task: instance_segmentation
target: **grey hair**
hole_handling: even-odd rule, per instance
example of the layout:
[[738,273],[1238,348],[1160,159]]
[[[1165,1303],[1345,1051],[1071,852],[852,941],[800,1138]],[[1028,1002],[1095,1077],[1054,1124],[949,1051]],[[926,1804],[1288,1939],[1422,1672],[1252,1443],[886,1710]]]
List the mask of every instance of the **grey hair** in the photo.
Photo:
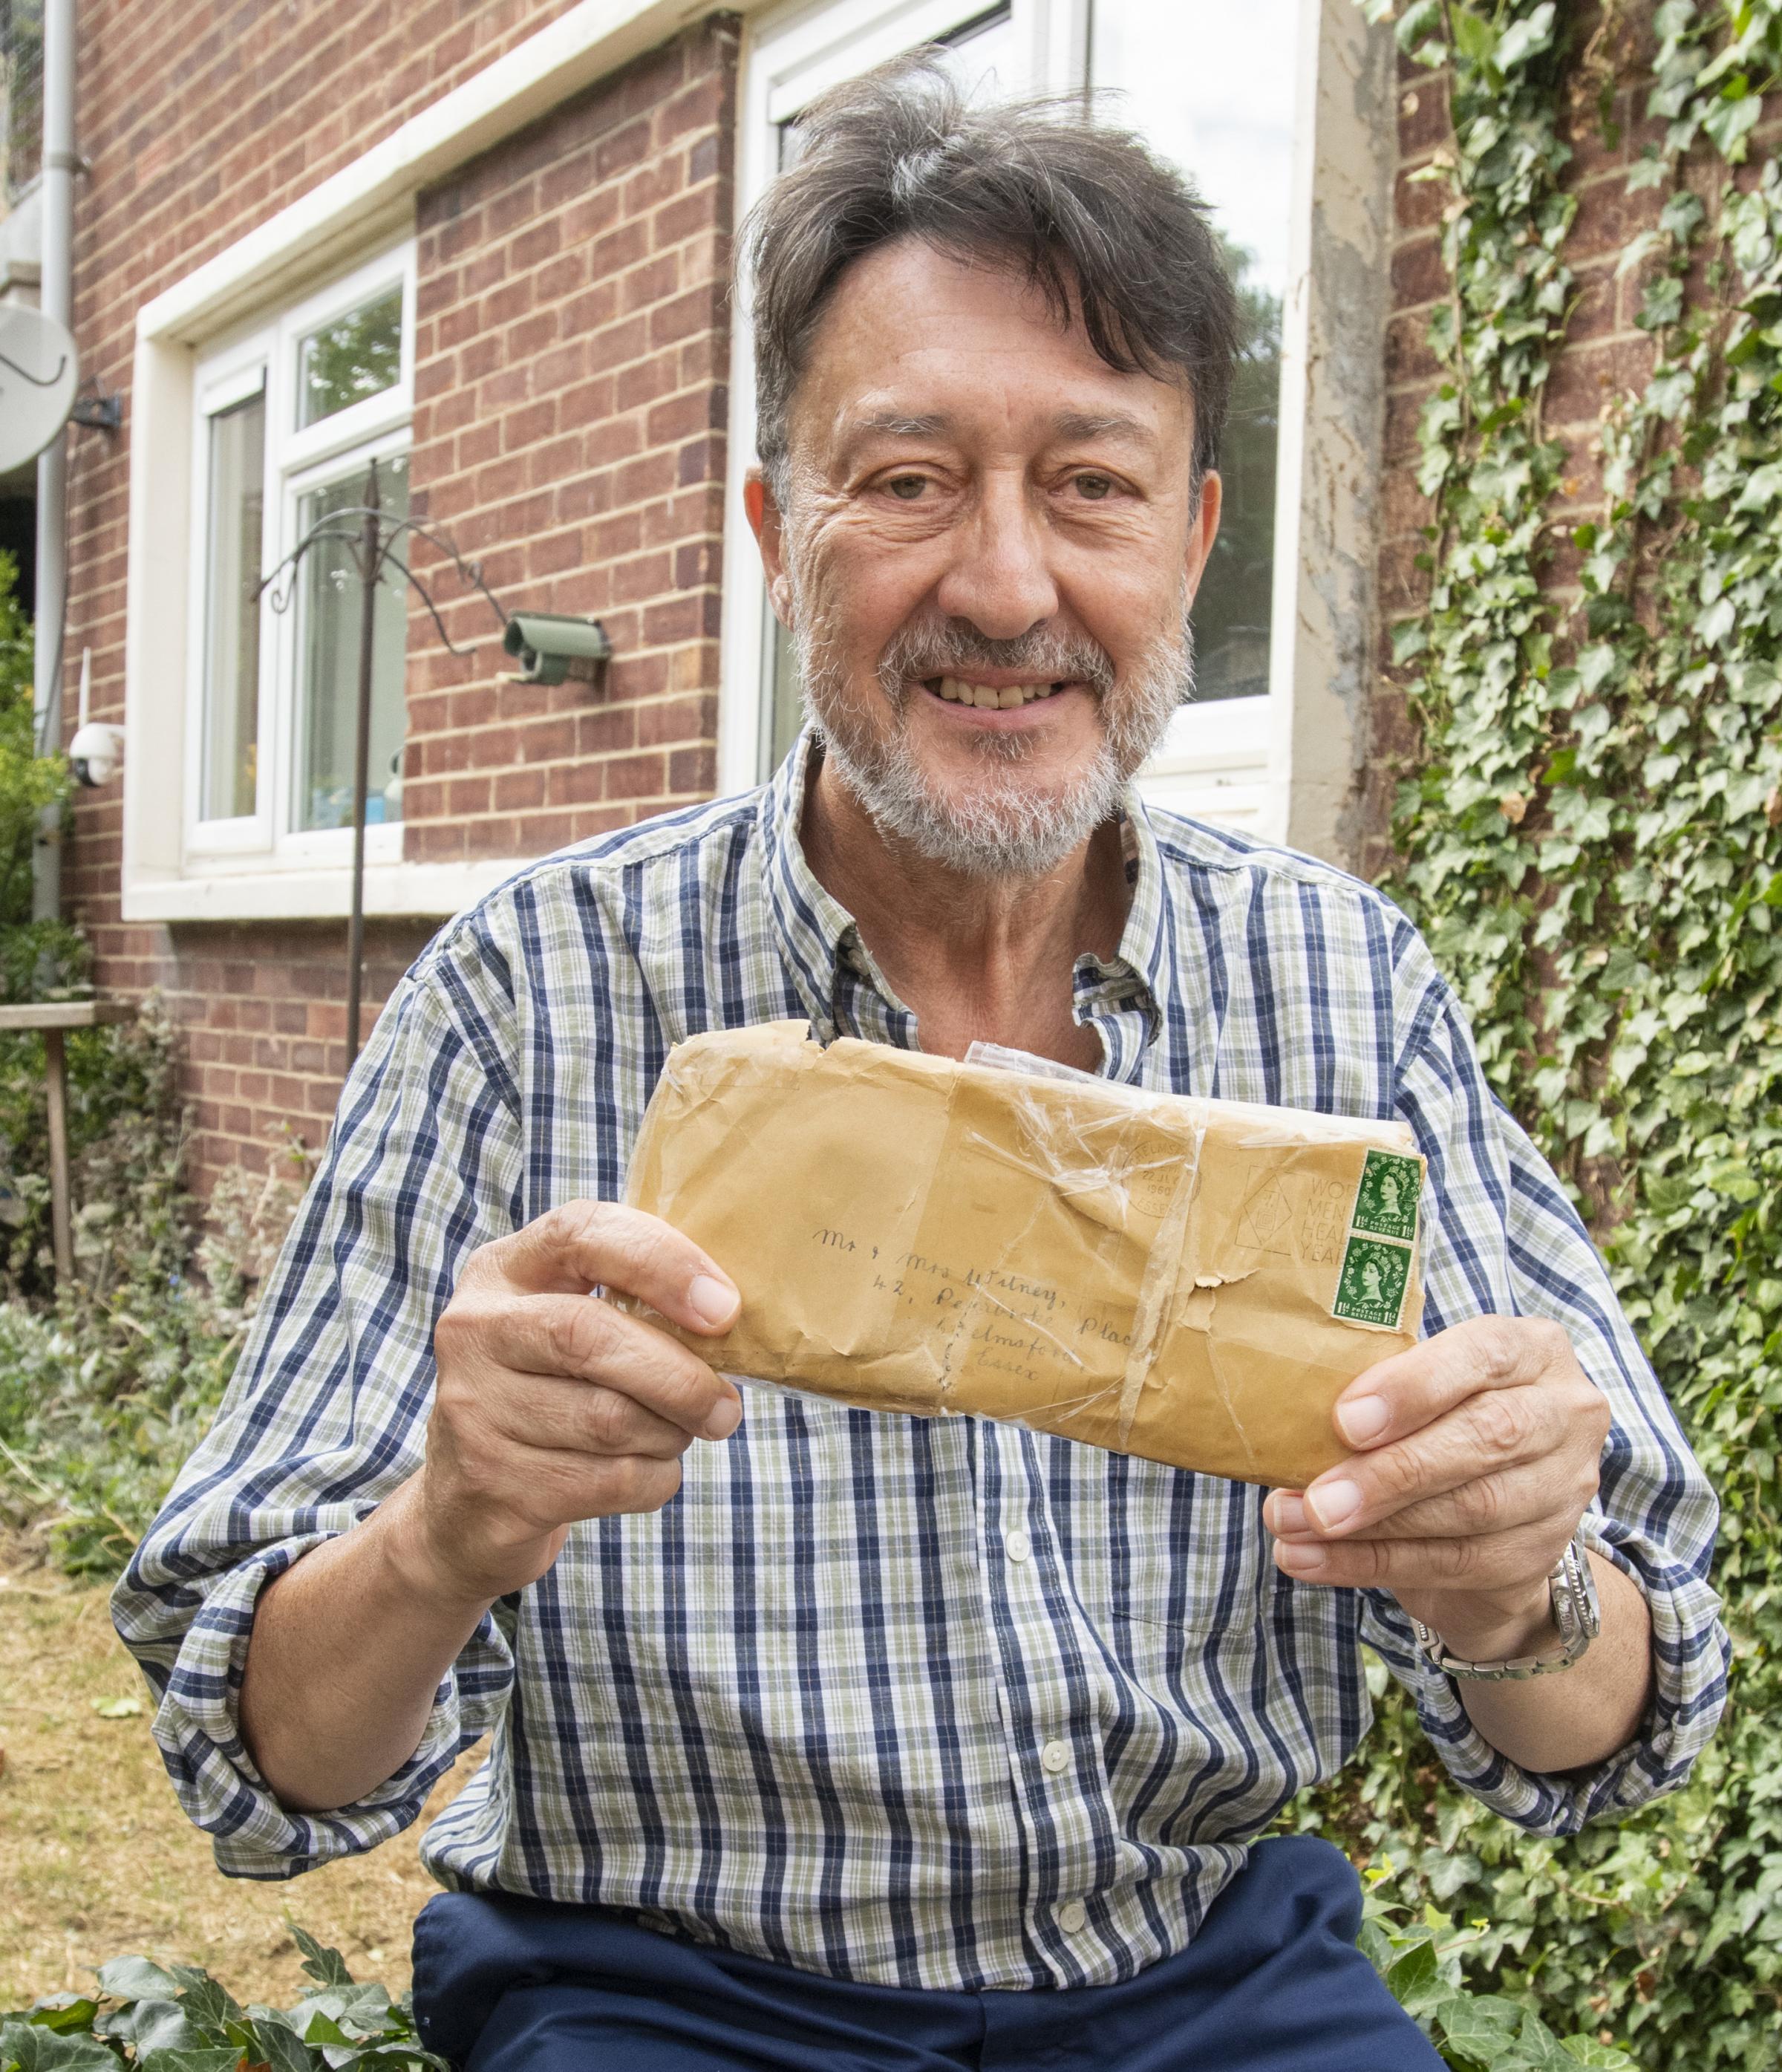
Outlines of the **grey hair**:
[[753,278],[759,458],[782,509],[789,485],[788,417],[817,324],[847,267],[879,245],[913,236],[945,251],[1007,263],[1038,289],[1061,324],[1078,319],[1095,353],[1114,370],[1185,380],[1194,405],[1193,483],[1217,462],[1240,332],[1237,301],[1203,203],[1132,134],[1094,124],[1079,102],[1045,99],[979,105],[967,101],[933,51],[924,51],[886,63],[820,97],[799,121],[798,162],[776,179],[744,224],[738,260]]

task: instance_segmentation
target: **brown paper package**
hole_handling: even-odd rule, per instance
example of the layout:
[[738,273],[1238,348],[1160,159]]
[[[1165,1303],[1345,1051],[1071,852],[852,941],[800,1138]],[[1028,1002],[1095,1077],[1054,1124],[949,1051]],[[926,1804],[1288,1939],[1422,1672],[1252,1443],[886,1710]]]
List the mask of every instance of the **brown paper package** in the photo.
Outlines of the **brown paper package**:
[[1335,1400],[1357,1373],[1416,1340],[1423,1302],[1418,1229],[1423,1166],[1407,1125],[1147,1092],[1029,1060],[1032,1072],[844,1039],[820,1048],[800,1022],[693,1037],[674,1047],[644,1119],[630,1169],[628,1199],[682,1230],[724,1267],[742,1292],[738,1323],[719,1340],[676,1334],[721,1371],[883,1412],[984,1415],[1209,1474],[1298,1488],[1343,1457],[1330,1418]]

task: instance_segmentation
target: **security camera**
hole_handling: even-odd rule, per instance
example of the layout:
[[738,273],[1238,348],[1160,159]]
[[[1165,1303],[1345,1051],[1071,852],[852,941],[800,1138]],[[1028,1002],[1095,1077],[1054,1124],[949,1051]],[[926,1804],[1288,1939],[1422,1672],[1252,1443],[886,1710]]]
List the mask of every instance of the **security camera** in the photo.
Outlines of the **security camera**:
[[573,677],[581,681],[596,682],[597,669],[612,656],[612,644],[598,621],[565,615],[521,612],[508,619],[503,641],[507,652],[518,659],[521,668],[511,680],[555,685]]
[[121,767],[124,750],[124,729],[102,722],[88,722],[79,727],[68,746],[68,754],[72,772],[77,783],[88,788],[98,787],[116,775]]

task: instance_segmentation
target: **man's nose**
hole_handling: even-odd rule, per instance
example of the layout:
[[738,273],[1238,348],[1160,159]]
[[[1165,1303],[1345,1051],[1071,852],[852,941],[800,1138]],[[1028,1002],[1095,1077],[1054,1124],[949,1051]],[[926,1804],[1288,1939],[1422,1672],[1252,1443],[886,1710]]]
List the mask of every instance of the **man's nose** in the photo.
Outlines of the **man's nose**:
[[987,639],[1014,639],[1057,615],[1060,601],[1047,558],[1048,541],[1042,521],[1031,508],[1023,483],[994,478],[986,486],[957,536],[955,557],[939,585],[935,602],[948,617],[968,620]]

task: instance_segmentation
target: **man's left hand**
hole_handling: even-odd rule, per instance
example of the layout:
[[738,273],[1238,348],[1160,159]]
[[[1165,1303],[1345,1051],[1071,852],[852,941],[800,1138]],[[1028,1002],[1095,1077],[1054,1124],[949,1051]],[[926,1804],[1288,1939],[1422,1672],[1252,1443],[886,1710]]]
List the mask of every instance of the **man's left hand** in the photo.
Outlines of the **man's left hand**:
[[1484,1316],[1460,1324],[1369,1369],[1349,1386],[1334,1408],[1336,1430],[1352,1454],[1302,1491],[1275,1490],[1264,1506],[1279,1568],[1299,1581],[1389,1589],[1405,1610],[1433,1628],[1455,1655],[1478,1660],[1520,1655],[1551,1644],[1549,1577],[1595,1493],[1611,1415],[1605,1398],[1583,1372],[1563,1330],[1546,1319]]

